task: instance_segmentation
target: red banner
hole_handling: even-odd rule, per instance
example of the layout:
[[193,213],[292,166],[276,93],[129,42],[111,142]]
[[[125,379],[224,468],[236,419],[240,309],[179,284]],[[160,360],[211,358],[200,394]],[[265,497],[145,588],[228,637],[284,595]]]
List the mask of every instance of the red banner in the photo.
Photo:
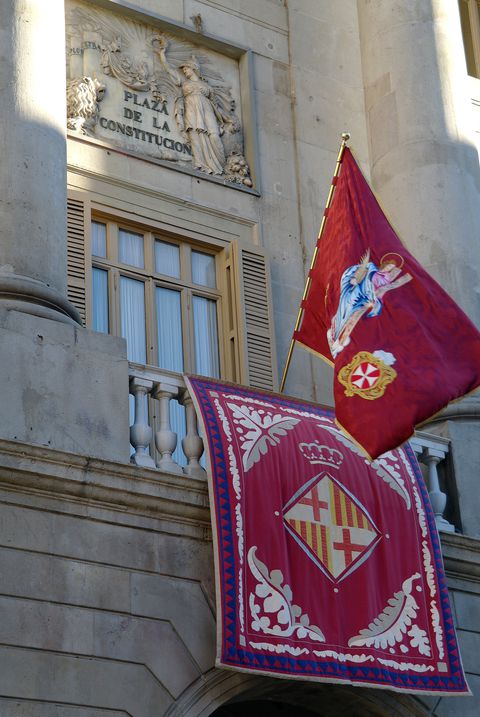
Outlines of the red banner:
[[317,406],[279,396],[192,377],[187,381],[208,443],[210,493],[217,590],[218,665],[256,673],[425,693],[468,694],[457,645],[434,520],[416,460],[410,448],[395,450],[371,464],[335,424],[332,413]]
[[480,334],[469,319],[445,292],[425,271],[401,243],[386,218],[348,148],[346,148],[331,207],[328,211],[324,231],[318,245],[318,257],[311,272],[311,285],[305,302],[301,326],[294,336],[295,340],[334,364],[334,390],[336,421],[374,458],[400,445],[412,435],[415,426],[438,412],[453,400],[480,386]]

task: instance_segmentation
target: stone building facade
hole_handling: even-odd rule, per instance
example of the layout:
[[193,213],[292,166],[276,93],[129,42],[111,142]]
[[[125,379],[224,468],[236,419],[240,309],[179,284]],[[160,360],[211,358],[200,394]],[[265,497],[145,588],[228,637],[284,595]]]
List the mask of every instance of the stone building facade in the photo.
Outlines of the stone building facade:
[[[216,669],[213,567],[208,497],[194,410],[181,378],[182,371],[203,373],[274,390],[285,360],[342,133],[349,130],[352,149],[406,245],[479,326],[480,322],[480,166],[480,14],[477,0],[134,0],[5,0],[0,5],[0,124],[3,142],[0,169],[0,356],[2,391],[0,406],[0,615],[0,714],[10,717],[238,717],[257,707],[268,717],[278,715],[473,715],[480,712],[480,491],[479,397],[472,396],[449,408],[419,433],[414,443],[424,465],[441,533],[445,564],[462,653],[473,698],[421,698],[380,691],[262,678]],[[331,405],[331,375],[316,359],[296,351],[285,388],[292,395]]]

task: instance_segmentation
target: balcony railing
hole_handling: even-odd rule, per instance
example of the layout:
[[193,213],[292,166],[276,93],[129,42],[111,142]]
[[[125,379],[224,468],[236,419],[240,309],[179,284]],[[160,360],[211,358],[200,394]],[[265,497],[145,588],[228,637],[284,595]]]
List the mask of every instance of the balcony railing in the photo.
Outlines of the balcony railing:
[[[190,476],[190,477],[206,480],[206,472],[199,462],[204,451],[203,441],[198,432],[198,425],[194,405],[183,380],[175,375],[148,367],[143,367],[130,363],[129,378],[129,389],[134,398],[134,419],[130,429],[130,441],[134,451],[131,457],[132,462],[137,465]],[[179,436],[172,428],[170,402],[177,402],[184,407],[186,430],[180,441],[186,464],[182,467],[174,458]],[[155,435],[149,420],[148,396],[156,402],[156,408]],[[152,453],[156,455],[156,461],[152,457]]]
[[[133,423],[130,429],[130,439],[133,450],[131,459],[136,465],[189,476],[202,480],[206,480],[206,472],[200,462],[204,450],[203,441],[199,434],[197,418],[193,402],[181,377],[159,369],[130,364],[130,392],[134,398]],[[437,466],[445,460],[449,452],[449,440],[444,438],[423,432],[417,432],[411,444],[424,471],[437,526],[439,531],[454,532],[456,528],[443,517],[448,496],[441,490]],[[172,427],[171,418],[171,402],[178,402],[185,410],[185,431],[180,437]],[[148,396],[155,404],[155,432],[150,424]],[[177,450],[177,443],[181,444],[185,465],[180,465],[181,461],[176,461],[174,455]]]
[[455,526],[450,523],[445,519],[444,514],[447,502],[447,494],[441,490],[438,469],[438,465],[445,460],[449,452],[449,439],[420,431],[417,431],[410,443],[417,456],[419,463],[426,467],[426,482],[429,492],[430,500],[435,517],[436,524],[439,531],[448,532],[455,532]]

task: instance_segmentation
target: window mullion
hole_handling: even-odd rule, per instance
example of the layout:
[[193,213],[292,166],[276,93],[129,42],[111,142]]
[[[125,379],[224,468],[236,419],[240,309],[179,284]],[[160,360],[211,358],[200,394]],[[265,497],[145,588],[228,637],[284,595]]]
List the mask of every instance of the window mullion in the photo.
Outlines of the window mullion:
[[148,278],[145,282],[145,300],[146,322],[146,349],[147,363],[154,365],[157,363],[157,351],[155,317],[155,284],[152,278]]
[[468,7],[469,14],[473,49],[476,77],[480,79],[480,3],[476,0],[470,0]]
[[184,288],[182,291],[182,317],[184,344],[184,361],[185,371],[190,372],[195,372],[195,363],[193,315],[192,298],[192,293],[190,289]]
[[120,277],[119,270],[115,268],[110,268],[109,275],[109,287],[110,327],[111,325],[110,332],[117,336],[121,336],[120,307],[120,290],[119,292]]

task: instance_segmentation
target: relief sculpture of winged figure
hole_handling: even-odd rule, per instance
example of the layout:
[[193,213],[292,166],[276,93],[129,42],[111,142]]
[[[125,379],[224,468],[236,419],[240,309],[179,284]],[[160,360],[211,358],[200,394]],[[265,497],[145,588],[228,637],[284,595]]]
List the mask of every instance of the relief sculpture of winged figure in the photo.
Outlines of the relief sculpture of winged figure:
[[162,32],[149,25],[89,6],[85,8],[73,2],[67,9],[67,36],[81,38],[85,33],[94,38],[94,50],[98,55],[98,69],[102,74],[107,96],[114,97],[112,80],[116,80],[141,98],[140,93],[149,93],[157,103],[172,102],[177,129],[191,149],[193,168],[212,175],[223,176],[226,181],[251,187],[250,169],[243,155],[243,138],[231,88],[217,70],[212,67],[213,59],[209,53],[178,37]]
[[[158,75],[157,90],[162,94],[173,96],[175,119],[179,130],[191,146],[194,166],[198,170],[217,175],[223,174],[226,160],[224,146],[221,138],[225,131],[235,133],[239,131],[239,123],[234,113],[235,103],[230,93],[230,88],[223,83],[220,75],[208,67],[207,60],[201,63],[201,59],[191,53],[191,49],[178,42],[172,47],[165,35],[154,35],[151,40],[163,72]],[[167,59],[167,47],[170,53]]]

